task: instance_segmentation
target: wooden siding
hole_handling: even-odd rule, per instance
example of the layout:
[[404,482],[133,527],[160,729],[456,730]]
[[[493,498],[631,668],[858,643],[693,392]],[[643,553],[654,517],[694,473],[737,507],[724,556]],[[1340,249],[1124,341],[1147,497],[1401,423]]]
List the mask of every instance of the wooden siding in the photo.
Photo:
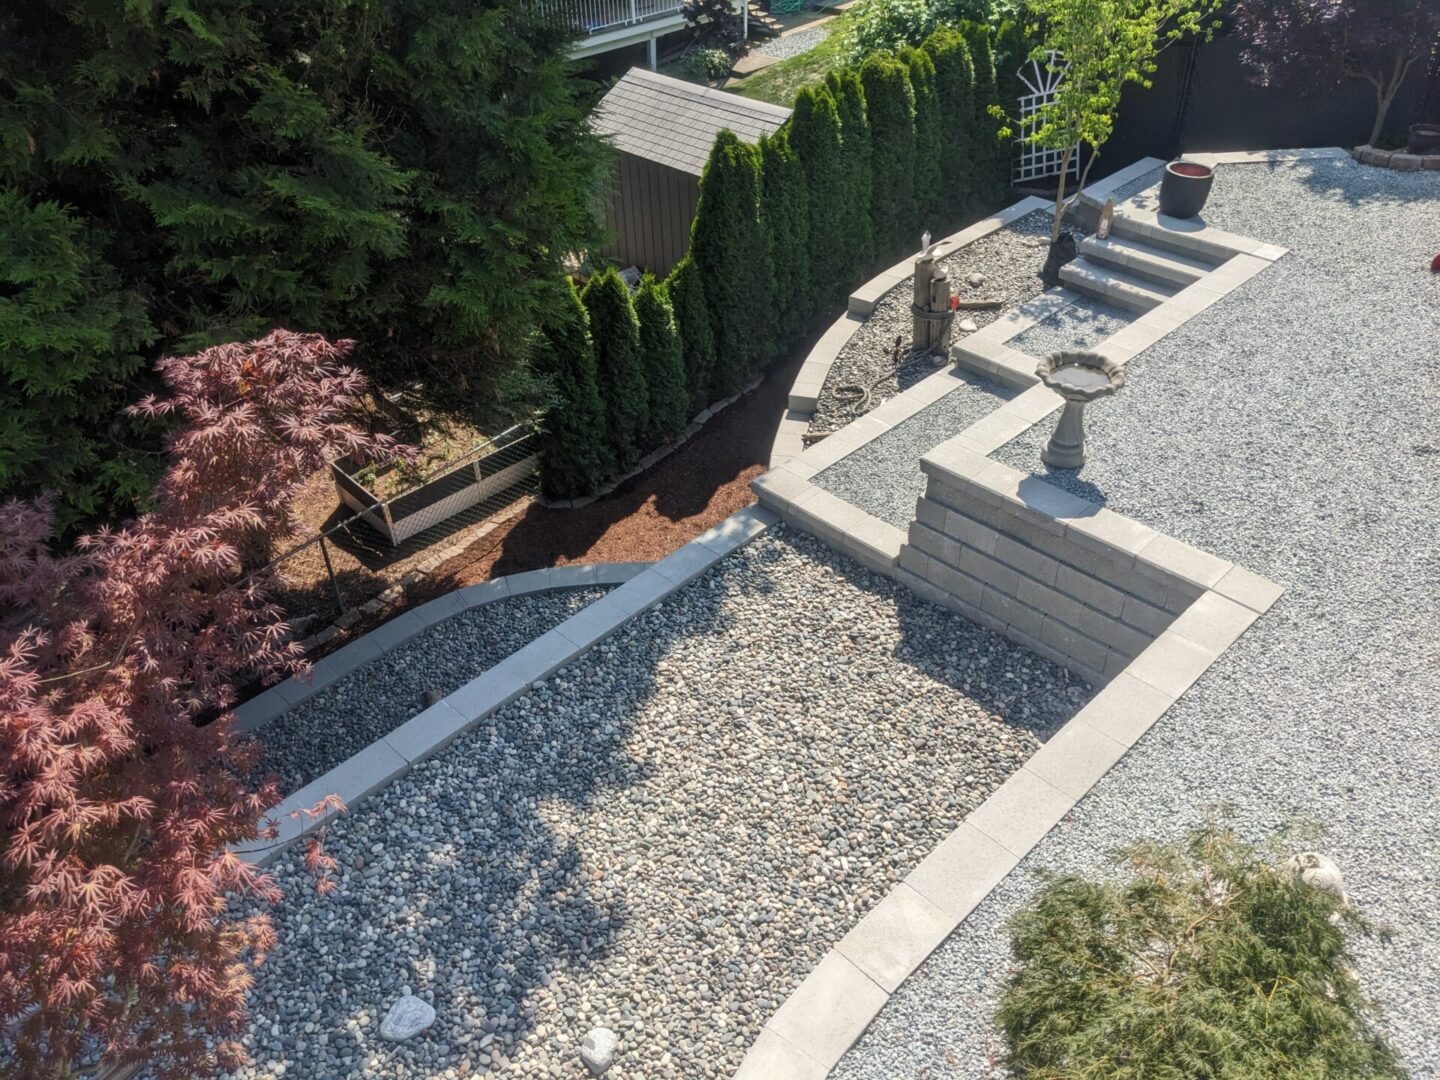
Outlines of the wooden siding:
[[617,168],[605,210],[608,239],[603,253],[624,265],[635,265],[658,276],[666,274],[688,251],[691,224],[699,196],[698,177],[622,152],[617,155]]

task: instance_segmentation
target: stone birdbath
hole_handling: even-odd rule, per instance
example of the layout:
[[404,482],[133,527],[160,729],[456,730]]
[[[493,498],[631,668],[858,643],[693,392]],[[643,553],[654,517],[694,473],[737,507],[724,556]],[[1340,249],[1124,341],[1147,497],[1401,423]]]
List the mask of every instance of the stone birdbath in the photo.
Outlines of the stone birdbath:
[[1124,375],[1120,366],[1097,352],[1061,351],[1047,355],[1037,366],[1036,372],[1041,381],[1064,399],[1065,405],[1055,430],[1041,455],[1043,463],[1053,468],[1078,469],[1085,463],[1083,412],[1085,403],[1113,394],[1124,385]]

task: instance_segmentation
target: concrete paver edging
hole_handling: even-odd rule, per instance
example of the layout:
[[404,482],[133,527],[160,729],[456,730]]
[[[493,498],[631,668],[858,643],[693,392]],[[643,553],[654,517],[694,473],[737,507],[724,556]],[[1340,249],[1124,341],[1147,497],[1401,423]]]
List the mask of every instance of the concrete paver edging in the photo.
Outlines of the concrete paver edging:
[[[822,1080],[865,1031],[895,990],[1204,672],[1284,593],[1281,586],[1130,519],[1038,482],[987,455],[1059,409],[1061,400],[1034,377],[1035,359],[1004,347],[1009,338],[1069,299],[1052,289],[951,349],[961,364],[999,377],[1024,391],[921,458],[931,492],[938,485],[963,483],[1041,536],[1067,538],[1130,568],[1136,577],[1185,582],[1185,603],[1154,628],[1154,636],[1087,704],[972,813],[842,939],[768,1020],[734,1080]],[[814,476],[955,389],[961,381],[952,370],[934,374],[808,450],[787,458],[751,483],[764,506],[926,597],[1014,638],[1013,628],[987,610],[966,604],[899,565],[908,535],[812,483]],[[1192,230],[1230,254],[1224,263],[1097,347],[1122,364],[1286,254],[1286,249],[1201,227]],[[1337,157],[1345,152],[1328,150],[1189,156],[1211,164]],[[1150,158],[1085,191],[1103,203],[1109,192],[1160,163]],[[1159,230],[1176,224],[1132,203],[1126,209]]]
[[[362,645],[323,673],[324,685],[304,688],[308,695],[424,629],[459,611],[509,595],[619,581],[618,587],[455,691],[266,811],[262,820],[274,823],[277,833],[272,839],[232,849],[255,865],[269,865],[290,843],[323,826],[326,819],[305,813],[333,794],[350,807],[405,773],[542,680],[748,542],[779,519],[771,511],[754,504],[724,520],[668,556],[652,564],[604,564],[533,571],[461,589],[392,622],[399,624],[385,636],[385,626],[355,644]],[[287,699],[279,695],[248,716],[251,730],[264,720],[255,719]]]

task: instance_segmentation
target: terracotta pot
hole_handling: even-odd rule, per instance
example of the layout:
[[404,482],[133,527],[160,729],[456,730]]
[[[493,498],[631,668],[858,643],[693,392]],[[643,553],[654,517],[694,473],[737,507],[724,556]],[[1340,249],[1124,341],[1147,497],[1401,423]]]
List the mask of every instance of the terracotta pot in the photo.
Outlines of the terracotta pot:
[[1176,218],[1190,218],[1198,215],[1205,205],[1213,183],[1213,170],[1208,166],[1176,159],[1166,165],[1159,193],[1159,213]]
[[1409,153],[1423,154],[1440,153],[1440,123],[1428,122],[1421,122],[1410,125],[1407,149]]

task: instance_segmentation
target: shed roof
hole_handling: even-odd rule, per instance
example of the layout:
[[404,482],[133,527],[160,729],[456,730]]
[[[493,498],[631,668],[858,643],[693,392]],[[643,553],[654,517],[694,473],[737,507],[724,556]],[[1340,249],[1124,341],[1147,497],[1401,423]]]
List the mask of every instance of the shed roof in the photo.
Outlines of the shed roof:
[[728,128],[749,144],[778,129],[791,114],[786,108],[687,82],[639,68],[631,68],[601,100],[593,116],[593,127],[622,151],[699,177],[719,130]]

